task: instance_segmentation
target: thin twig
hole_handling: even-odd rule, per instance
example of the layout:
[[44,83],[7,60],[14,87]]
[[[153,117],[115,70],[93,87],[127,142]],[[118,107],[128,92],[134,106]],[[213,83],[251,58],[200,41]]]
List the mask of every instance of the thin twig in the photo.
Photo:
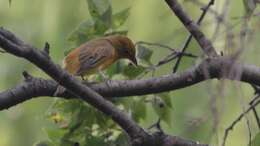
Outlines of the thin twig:
[[165,58],[167,58],[174,55],[181,55],[183,56],[195,58],[199,56],[197,56],[191,53],[187,53],[183,52],[185,53],[178,51],[178,50],[166,45],[158,43],[154,43],[148,42],[140,41],[138,42],[134,45],[138,45],[142,44],[152,46],[156,46],[161,48],[165,48],[169,50],[170,51],[172,51],[172,53]]
[[154,65],[152,65],[146,68],[144,72],[137,77],[139,79],[141,78],[151,71],[153,71],[153,74],[155,70],[156,72],[156,68],[157,69],[161,66],[168,63],[169,62],[175,59],[179,56],[181,55],[184,56],[192,58],[196,58],[199,57],[190,53],[187,53],[181,54],[181,52],[177,51],[175,52],[173,52],[162,59],[163,60],[158,61],[158,63]]
[[[257,123],[259,130],[260,128],[260,119],[258,115],[257,111],[254,107],[253,109],[253,113]],[[251,85],[255,91],[255,94],[258,95],[259,95],[260,91],[260,86],[259,86],[252,84]],[[252,105],[256,100],[253,100],[248,104]]]
[[[256,108],[254,107],[252,110],[257,123],[259,130],[260,128],[260,119],[257,112]],[[258,97],[259,95],[258,91],[259,93],[258,89],[259,90],[258,88],[260,87],[253,85],[252,85],[255,90],[255,92],[257,95]],[[258,98],[255,99],[254,97],[254,101],[253,99],[249,104],[251,107],[257,99]]]
[[[204,18],[205,18],[206,14],[211,6],[212,5],[214,5],[215,0],[210,0],[207,6],[203,8],[202,7],[202,12],[196,23],[198,24],[196,25],[200,25]],[[184,53],[188,47],[191,41],[193,36],[192,35],[191,33],[186,39],[186,40],[181,51],[181,53]],[[181,60],[183,56],[181,55],[180,55],[177,60],[173,68],[173,72],[174,74],[177,70],[179,66]]]
[[176,52],[176,50],[169,46],[162,44],[158,43],[154,43],[142,41],[139,41],[135,43],[136,46],[144,44],[145,45],[154,46],[158,46],[159,47],[168,49],[170,51]]
[[[209,57],[218,57],[218,55],[215,49],[212,44],[202,31],[201,31],[199,27],[190,17],[184,10],[177,0],[165,0],[168,5],[173,12],[175,14],[185,27],[193,36],[197,42],[204,53],[205,54]],[[214,0],[210,1],[213,2],[214,2]]]
[[227,126],[229,127],[225,129],[225,133],[224,134],[222,146],[225,146],[226,141],[229,134],[229,133],[240,120],[249,112],[260,103],[260,100],[258,100],[260,96],[258,95],[250,102],[255,101],[257,101],[251,105],[250,106],[249,108],[242,113],[232,122],[230,126]]
[[[260,128],[260,119],[257,112],[255,108],[252,109],[252,110],[257,123],[259,130]],[[252,105],[251,103],[250,105]]]
[[219,18],[218,16],[217,19],[217,25],[215,26],[215,30],[212,36],[212,39],[211,39],[213,43],[215,41],[218,35],[220,28],[220,24],[226,21],[226,17],[228,16],[227,14],[229,10],[230,0],[225,0],[225,3],[224,1],[222,11]]
[[[198,7],[205,7],[205,3],[202,2],[198,0],[184,0],[184,2],[187,2],[192,3]],[[220,14],[218,13],[219,12],[211,8],[208,9],[208,14],[212,14],[213,16],[217,18],[220,17]]]
[[179,56],[184,56],[194,58],[195,58],[199,57],[191,53],[187,53],[178,51],[178,50],[166,45],[158,43],[154,43],[142,41],[138,41],[140,42],[136,42],[135,46],[141,45],[156,46],[161,48],[165,48],[169,50],[170,52],[171,50],[171,54],[168,55],[157,63],[156,65],[152,66],[151,65],[148,69],[148,71],[153,70],[164,64],[165,64],[175,59]]
[[[246,124],[248,129],[249,137],[248,142],[249,140],[248,145],[249,146],[251,146],[252,134],[250,126],[250,123],[248,118],[246,118]],[[254,108],[253,107],[253,109],[254,109]]]

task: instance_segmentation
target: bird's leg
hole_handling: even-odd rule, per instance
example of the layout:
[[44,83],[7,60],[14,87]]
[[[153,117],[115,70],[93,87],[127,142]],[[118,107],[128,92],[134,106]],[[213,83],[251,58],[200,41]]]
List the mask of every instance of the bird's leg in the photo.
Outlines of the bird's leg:
[[80,75],[81,78],[83,83],[86,84],[90,84],[88,80],[89,79],[87,79],[82,75]]
[[90,79],[86,76],[82,75],[79,76],[81,77],[83,84],[89,85],[94,84],[96,84],[98,82],[94,81],[88,80]]
[[83,81],[85,81],[85,79],[83,75],[80,76]]
[[109,87],[109,82],[111,81],[107,75],[101,70],[98,70],[99,73],[101,77],[103,82],[105,82]]
[[109,79],[110,78],[106,75],[105,74],[102,70],[98,70],[99,73],[102,79],[102,81],[108,81]]

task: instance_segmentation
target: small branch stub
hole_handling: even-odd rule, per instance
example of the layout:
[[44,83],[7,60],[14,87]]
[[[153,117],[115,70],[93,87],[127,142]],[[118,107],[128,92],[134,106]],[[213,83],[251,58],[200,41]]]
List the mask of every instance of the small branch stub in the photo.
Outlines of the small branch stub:
[[50,46],[48,42],[45,43],[44,51],[48,54],[49,54],[49,50]]
[[22,73],[24,78],[26,82],[29,81],[31,81],[32,77],[33,78],[27,71],[23,71],[23,73]]
[[43,49],[43,53],[49,58],[50,58],[49,55],[50,44],[47,42],[46,41],[44,48]]

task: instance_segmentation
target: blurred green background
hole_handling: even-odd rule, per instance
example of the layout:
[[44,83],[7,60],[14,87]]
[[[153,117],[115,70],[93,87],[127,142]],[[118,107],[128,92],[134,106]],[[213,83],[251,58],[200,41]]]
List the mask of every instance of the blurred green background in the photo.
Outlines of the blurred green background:
[[[210,143],[214,145],[220,145],[225,128],[241,113],[253,95],[253,91],[249,85],[237,82],[212,80],[205,82],[183,89],[171,92],[173,108],[171,111],[171,118],[172,124],[170,128],[166,123],[162,123],[163,128],[170,134],[177,135],[189,138],[205,143]],[[45,41],[49,42],[51,46],[50,55],[55,62],[60,64],[65,52],[68,48],[67,36],[82,22],[90,17],[86,1],[82,0],[73,1],[71,0],[46,0],[42,1],[30,0],[13,0],[10,6],[7,0],[0,0],[0,25],[10,30],[27,42],[39,48],[43,48]],[[112,0],[113,11],[118,11],[131,6],[130,15],[127,22],[123,27],[129,29],[128,36],[135,41],[143,41],[154,42],[169,45],[175,48],[180,48],[188,34],[176,17],[172,13],[163,0],[122,0]],[[4,111],[0,111],[0,146],[30,146],[39,140],[43,140],[48,138],[43,129],[56,126],[46,116],[47,111],[54,99],[46,97],[31,100]],[[0,90],[3,91],[15,86],[23,80],[21,73],[26,70],[33,75],[38,77],[49,78],[36,67],[28,62],[8,54],[0,54]],[[250,28],[254,30],[253,38],[248,45],[248,49],[241,59],[247,62],[259,65],[258,58],[260,47],[257,42],[259,39],[259,29],[260,21],[254,16]],[[226,146],[238,146],[247,145],[249,140],[248,129],[244,118],[231,133]],[[233,1],[229,7],[230,13],[229,17],[232,24],[238,23],[234,30],[235,35],[239,35],[239,20],[234,17],[241,17],[244,13],[242,1]],[[208,36],[212,35],[214,31],[216,21],[213,16],[209,14],[202,25],[205,32]],[[147,105],[148,112],[146,119],[141,121],[142,126],[147,127],[156,121],[157,117],[155,113],[149,105]],[[188,12],[195,19],[200,15],[200,8],[192,3],[181,1]],[[154,48],[154,53],[152,57],[154,64],[169,53],[167,50]],[[186,57],[181,64],[180,71],[197,64],[200,60],[194,60]],[[224,34],[225,30],[221,30],[214,44],[221,51],[225,41]],[[174,61],[161,67],[160,70],[156,71],[156,75],[170,74]],[[251,113],[247,117],[250,124],[250,129],[253,137],[258,132],[257,125]],[[201,52],[197,44],[193,41],[189,48],[190,52],[200,55]],[[214,9],[222,10],[223,0],[217,0]],[[235,44],[239,42],[235,40]]]

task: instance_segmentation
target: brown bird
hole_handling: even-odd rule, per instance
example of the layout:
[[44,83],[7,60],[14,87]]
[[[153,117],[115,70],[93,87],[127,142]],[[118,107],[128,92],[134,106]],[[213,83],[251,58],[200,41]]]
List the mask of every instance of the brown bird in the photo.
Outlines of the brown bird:
[[65,58],[63,62],[64,66],[64,69],[68,71],[70,73],[77,76],[82,76],[89,75],[94,73],[99,72],[105,69],[118,60],[122,58],[125,58],[130,60],[136,65],[138,64],[137,63],[135,55],[135,47],[132,41],[128,38],[124,36],[120,35],[111,35],[113,36],[109,36],[89,41],[83,44],[79,47],[71,51]]
[[[118,60],[123,58],[128,59],[137,66],[137,61],[135,56],[136,52],[136,51],[135,47],[133,43],[128,37],[120,35],[112,35],[110,36],[104,37],[88,41],[77,48],[72,50],[64,59],[63,62],[64,67],[63,68],[73,75],[82,77],[90,75],[98,72],[102,74],[102,70],[106,69],[108,67]],[[54,94],[55,95],[56,95],[61,92],[59,90],[59,86]],[[64,87],[63,90],[64,92]]]

